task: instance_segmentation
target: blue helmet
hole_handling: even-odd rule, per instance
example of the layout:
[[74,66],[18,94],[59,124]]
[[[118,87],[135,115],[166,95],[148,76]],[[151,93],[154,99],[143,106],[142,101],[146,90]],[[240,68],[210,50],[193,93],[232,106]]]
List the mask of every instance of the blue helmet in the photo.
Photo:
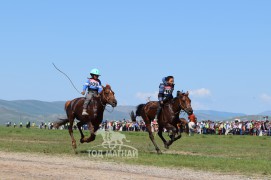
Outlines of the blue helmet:
[[91,70],[90,74],[96,75],[100,76],[101,75],[99,70],[95,68]]

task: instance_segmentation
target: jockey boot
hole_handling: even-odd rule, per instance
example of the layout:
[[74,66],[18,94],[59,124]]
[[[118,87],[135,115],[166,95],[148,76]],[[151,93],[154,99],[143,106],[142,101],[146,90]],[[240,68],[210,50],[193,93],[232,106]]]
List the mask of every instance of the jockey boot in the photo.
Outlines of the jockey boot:
[[154,120],[157,122],[158,122],[158,117],[161,111],[161,106],[159,106],[156,113]]
[[86,116],[90,114],[87,113],[87,109],[83,109],[82,115],[86,115]]

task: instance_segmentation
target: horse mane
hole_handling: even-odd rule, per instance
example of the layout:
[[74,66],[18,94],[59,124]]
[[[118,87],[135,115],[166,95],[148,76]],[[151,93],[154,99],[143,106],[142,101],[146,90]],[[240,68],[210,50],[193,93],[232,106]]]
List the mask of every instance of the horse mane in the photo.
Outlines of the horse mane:
[[178,90],[176,94],[176,98],[177,97],[181,95],[183,96],[187,95],[188,97],[189,93],[188,91],[186,92],[180,91]]

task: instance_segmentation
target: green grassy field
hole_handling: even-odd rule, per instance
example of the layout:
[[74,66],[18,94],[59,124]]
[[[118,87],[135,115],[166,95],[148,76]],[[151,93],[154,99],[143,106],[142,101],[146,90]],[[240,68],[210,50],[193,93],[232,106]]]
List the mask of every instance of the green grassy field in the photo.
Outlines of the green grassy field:
[[[164,154],[158,156],[146,132],[122,132],[130,142],[124,143],[138,149],[138,158],[108,157],[100,158],[98,160],[120,162],[132,164],[152,165],[162,167],[172,167],[179,168],[186,167],[200,170],[204,170],[220,172],[225,172],[248,175],[252,174],[267,175],[271,175],[271,137],[234,136],[201,135],[197,135],[190,137],[184,134],[182,138],[174,143],[169,150],[164,149],[161,139],[156,135],[155,138]],[[50,155],[64,155],[88,157],[87,151],[92,147],[99,145],[103,142],[102,138],[99,134],[95,141],[87,144],[80,144],[79,140],[80,136],[78,131],[74,131],[78,146],[76,155],[72,149],[70,137],[67,130],[53,130],[17,128],[0,126],[0,151],[39,153],[44,153]],[[84,133],[88,136],[88,130]]]

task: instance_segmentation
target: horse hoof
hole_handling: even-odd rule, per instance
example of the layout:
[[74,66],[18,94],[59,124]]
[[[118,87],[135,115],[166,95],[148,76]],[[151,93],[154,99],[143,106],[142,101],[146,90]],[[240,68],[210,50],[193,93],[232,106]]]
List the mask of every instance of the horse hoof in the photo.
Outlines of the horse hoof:
[[162,154],[161,150],[157,150],[157,154]]
[[77,147],[76,143],[72,143],[72,146],[74,150],[77,148]]
[[169,149],[170,144],[169,146],[168,142],[165,142],[164,145],[165,148],[168,149]]
[[81,140],[80,138],[80,143],[84,143],[85,142],[83,137]]

